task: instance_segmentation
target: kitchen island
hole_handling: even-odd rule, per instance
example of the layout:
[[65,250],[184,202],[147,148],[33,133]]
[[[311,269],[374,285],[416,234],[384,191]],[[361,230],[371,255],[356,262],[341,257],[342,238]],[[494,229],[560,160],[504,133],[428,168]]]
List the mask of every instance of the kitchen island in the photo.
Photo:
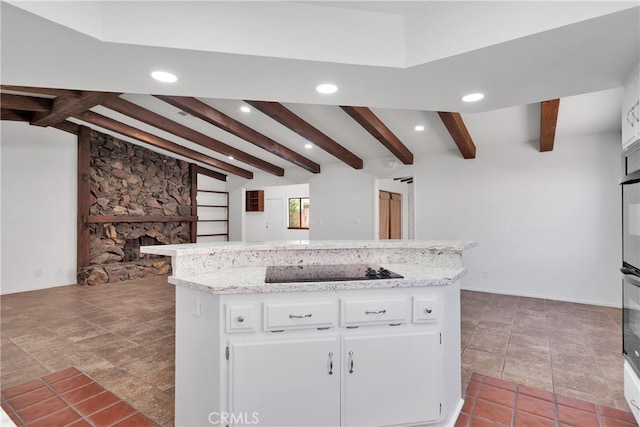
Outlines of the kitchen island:
[[172,256],[173,275],[168,281],[176,286],[176,426],[227,425],[302,426],[453,426],[461,407],[460,327],[460,279],[466,272],[462,262],[462,251],[474,246],[473,242],[386,241],[318,241],[314,242],[192,244],[142,247],[141,252]]

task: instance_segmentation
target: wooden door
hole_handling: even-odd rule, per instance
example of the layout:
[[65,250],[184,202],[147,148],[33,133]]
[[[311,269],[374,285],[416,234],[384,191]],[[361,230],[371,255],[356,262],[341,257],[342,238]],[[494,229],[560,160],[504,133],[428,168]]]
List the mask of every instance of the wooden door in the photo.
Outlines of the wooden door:
[[397,193],[393,193],[381,190],[379,193],[379,239],[402,239],[402,220],[401,222],[402,212],[401,207],[402,205],[401,194]]

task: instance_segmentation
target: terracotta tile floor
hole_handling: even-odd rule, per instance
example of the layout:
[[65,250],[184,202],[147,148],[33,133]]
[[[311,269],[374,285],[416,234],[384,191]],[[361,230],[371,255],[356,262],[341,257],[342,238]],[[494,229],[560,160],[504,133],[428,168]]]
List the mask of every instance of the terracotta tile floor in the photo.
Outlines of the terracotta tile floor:
[[[115,284],[89,287],[69,286],[2,296],[0,300],[0,387],[4,389],[73,366],[162,426],[173,426],[174,406],[175,294],[173,285],[167,284],[165,276]],[[628,411],[623,395],[621,343],[621,309],[528,298],[465,291],[461,294],[463,385],[465,391],[473,372],[583,400]]]
[[[77,368],[115,396],[128,402],[156,423],[163,426],[173,426],[174,408],[174,381],[175,287],[166,283],[166,276],[103,286],[84,287],[75,285],[0,296],[0,388],[5,389],[72,366]],[[84,402],[88,406],[94,402]]]
[[621,309],[548,300],[466,291],[461,292],[461,323],[463,386],[464,391],[473,372],[537,388],[562,395],[628,411],[623,390],[623,365],[621,329]]
[[567,426],[586,427],[633,427],[637,425],[632,413],[605,406],[591,403],[512,382],[473,373],[468,384],[465,395],[465,403],[454,427],[486,426],[543,427]]
[[72,367],[23,383],[2,390],[2,407],[17,426],[41,427],[68,426],[80,427],[105,426],[122,427],[126,426],[153,427],[158,425],[133,407],[102,387],[76,368]]

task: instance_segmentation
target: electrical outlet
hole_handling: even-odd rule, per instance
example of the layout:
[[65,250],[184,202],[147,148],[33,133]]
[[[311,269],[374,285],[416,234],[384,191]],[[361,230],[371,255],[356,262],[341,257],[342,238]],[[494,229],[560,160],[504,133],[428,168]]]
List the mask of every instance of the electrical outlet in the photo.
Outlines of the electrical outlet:
[[197,317],[201,317],[202,309],[201,299],[200,296],[194,296],[193,301],[192,314],[193,314]]
[[489,279],[489,271],[483,271],[483,279]]
[[38,278],[42,276],[42,270],[40,269],[35,269],[34,272],[34,277]]

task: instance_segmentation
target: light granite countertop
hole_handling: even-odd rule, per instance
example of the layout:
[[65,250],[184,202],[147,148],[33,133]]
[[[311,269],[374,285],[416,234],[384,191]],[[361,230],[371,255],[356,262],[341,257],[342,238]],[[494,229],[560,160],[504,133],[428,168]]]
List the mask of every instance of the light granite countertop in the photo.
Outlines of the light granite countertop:
[[169,283],[213,294],[277,293],[282,292],[325,291],[394,288],[438,286],[444,286],[452,284],[466,274],[466,267],[454,269],[402,264],[389,264],[384,267],[405,277],[404,278],[390,279],[319,282],[271,283],[265,283],[266,267],[249,267],[231,268],[185,278],[169,277]]
[[142,253],[175,256],[201,255],[216,252],[266,251],[281,250],[329,250],[378,249],[422,249],[426,250],[459,252],[477,246],[477,242],[469,241],[429,241],[407,240],[321,240],[316,241],[299,240],[295,241],[267,242],[215,242],[169,245],[144,246],[140,248]]

